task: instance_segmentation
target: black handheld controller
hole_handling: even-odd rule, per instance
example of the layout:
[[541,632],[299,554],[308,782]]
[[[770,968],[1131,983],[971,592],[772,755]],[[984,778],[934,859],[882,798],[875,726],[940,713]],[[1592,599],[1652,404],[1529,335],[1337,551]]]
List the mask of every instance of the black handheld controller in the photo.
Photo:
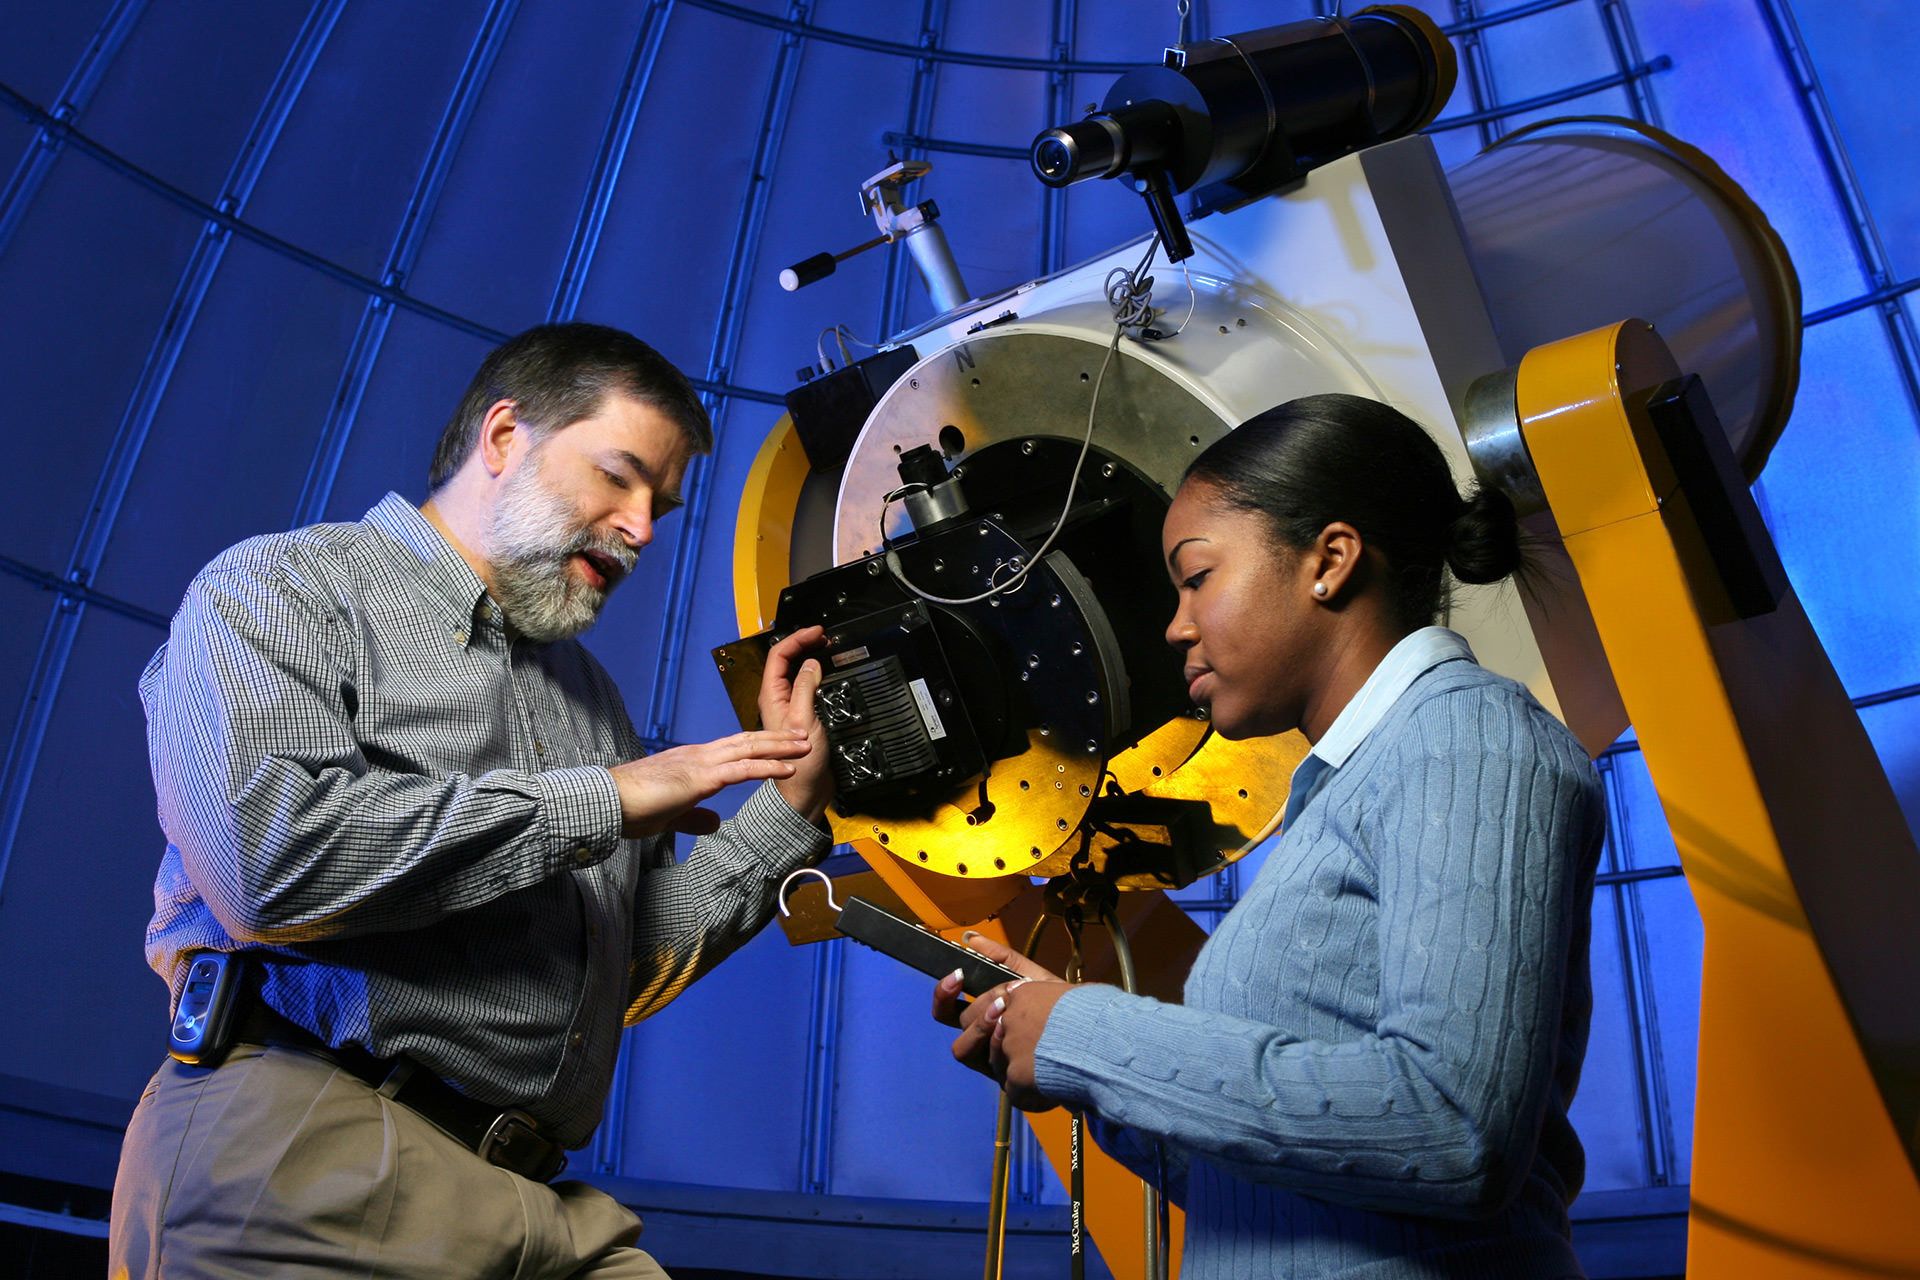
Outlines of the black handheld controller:
[[1000,984],[1020,978],[1019,974],[963,946],[893,914],[858,897],[850,897],[840,911],[838,927],[843,934],[935,978],[943,978],[958,969],[962,975],[962,989],[968,996],[976,997]]
[[191,1065],[215,1065],[229,1046],[229,1033],[244,964],[237,955],[209,950],[191,956],[187,978],[169,1031],[169,1054],[178,1061]]

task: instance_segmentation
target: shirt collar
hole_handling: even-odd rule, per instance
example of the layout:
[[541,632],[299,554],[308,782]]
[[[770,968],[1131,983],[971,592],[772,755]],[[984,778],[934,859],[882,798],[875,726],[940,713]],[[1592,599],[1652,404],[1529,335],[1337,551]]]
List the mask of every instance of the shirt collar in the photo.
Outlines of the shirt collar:
[[1431,626],[1414,631],[1400,640],[1381,661],[1325,733],[1294,770],[1282,828],[1290,825],[1324,777],[1343,765],[1381,721],[1391,707],[1421,674],[1446,661],[1475,658],[1464,637],[1444,627]]
[[1445,627],[1431,626],[1414,631],[1400,640],[1382,660],[1311,750],[1331,767],[1341,768],[1398,699],[1422,673],[1441,663],[1456,659],[1475,659],[1466,639]]
[[487,595],[485,585],[464,558],[414,504],[392,491],[367,512],[364,522],[381,533],[418,578],[428,595],[446,607],[456,627],[464,629],[473,622],[476,610]]

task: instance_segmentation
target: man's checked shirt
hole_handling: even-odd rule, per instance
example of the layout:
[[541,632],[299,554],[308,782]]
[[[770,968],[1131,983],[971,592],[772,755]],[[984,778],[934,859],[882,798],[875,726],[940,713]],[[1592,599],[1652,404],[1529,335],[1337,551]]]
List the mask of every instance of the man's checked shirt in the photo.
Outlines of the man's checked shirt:
[[606,767],[643,754],[613,681],[577,641],[537,645],[511,636],[479,578],[415,506],[391,493],[362,520],[255,538],[224,553],[198,575],[140,683],[161,824],[167,837],[147,940],[148,961],[177,991],[192,949],[250,950],[261,964],[265,1002],[333,1046],[356,1045],[381,1058],[405,1054],[478,1100],[526,1108],[555,1142],[578,1147],[599,1123],[623,1025],[657,1010],[768,922],[782,876],[824,854],[829,840],[766,784],[677,865],[669,837],[623,841],[617,789]]

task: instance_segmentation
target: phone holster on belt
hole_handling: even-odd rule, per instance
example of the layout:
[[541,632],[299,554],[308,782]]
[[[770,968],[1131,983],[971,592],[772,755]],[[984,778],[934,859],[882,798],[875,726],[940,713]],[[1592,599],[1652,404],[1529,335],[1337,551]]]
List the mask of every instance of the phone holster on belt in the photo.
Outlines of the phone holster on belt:
[[168,1050],[171,1057],[187,1065],[216,1066],[231,1044],[233,1021],[245,969],[245,958],[239,954],[204,950],[189,955],[187,977],[170,1024]]

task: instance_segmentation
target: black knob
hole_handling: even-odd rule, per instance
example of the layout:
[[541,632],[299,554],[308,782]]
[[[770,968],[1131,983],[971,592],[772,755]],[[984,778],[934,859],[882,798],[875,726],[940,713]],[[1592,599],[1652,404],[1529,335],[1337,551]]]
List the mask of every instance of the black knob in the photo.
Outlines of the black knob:
[[824,252],[812,256],[782,270],[780,274],[780,284],[784,290],[791,291],[824,278],[834,272],[837,260],[835,254]]

